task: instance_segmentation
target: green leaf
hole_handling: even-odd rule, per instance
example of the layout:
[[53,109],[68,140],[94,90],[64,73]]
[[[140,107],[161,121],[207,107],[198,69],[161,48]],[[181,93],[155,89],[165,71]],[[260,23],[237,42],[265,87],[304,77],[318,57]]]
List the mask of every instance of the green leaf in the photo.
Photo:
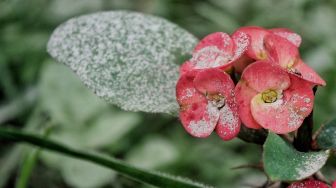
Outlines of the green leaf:
[[[157,168],[161,166],[167,165],[173,162],[177,159],[178,155],[178,151],[177,150],[171,142],[161,137],[157,136],[153,136],[153,137],[148,138],[142,143],[138,146],[129,152],[126,158],[127,161],[132,164],[138,167],[140,167],[148,169],[153,169]],[[155,155],[152,154],[155,153]]]
[[82,126],[84,122],[88,120],[101,111],[106,111],[107,106],[103,101],[98,99],[90,90],[83,86],[80,80],[68,69],[64,66],[53,62],[46,62],[46,64],[43,68],[41,78],[39,85],[39,89],[41,96],[41,100],[42,108],[49,112],[54,121],[66,126],[70,127],[74,127],[74,124],[77,127]]
[[177,177],[166,174],[153,171],[148,171],[138,168],[131,166],[120,160],[111,157],[107,157],[99,155],[89,153],[81,151],[65,146],[53,141],[31,134],[25,133],[12,129],[0,127],[0,139],[5,140],[9,140],[17,142],[23,142],[43,148],[52,151],[65,155],[97,164],[109,168],[118,172],[119,173],[135,180],[155,186],[160,187],[191,188],[204,187],[208,187],[202,184],[197,183],[185,178]]
[[318,147],[318,148],[325,149],[335,149],[336,147],[336,119],[334,119],[334,120],[328,123],[322,127],[316,139]]
[[99,116],[85,132],[84,138],[85,146],[92,148],[102,147],[107,145],[117,143],[120,139],[140,122],[141,118],[138,113],[126,112],[108,112]]
[[176,25],[164,19],[140,13],[125,11],[110,11],[86,15],[76,18],[71,19],[57,28],[52,35],[48,44],[48,52],[57,60],[69,66],[94,93],[111,103],[119,106],[125,110],[151,112],[161,112],[173,114],[177,112],[178,106],[175,99],[175,85],[178,78],[178,72],[179,64],[183,62],[182,58],[190,54],[197,41],[195,37]]
[[89,162],[72,158],[67,157],[63,157],[64,160],[61,162],[64,163],[63,167],[61,170],[62,175],[67,184],[71,185],[73,187],[84,188],[101,187],[108,183],[108,182],[112,182],[115,178],[116,176],[115,172],[105,167],[99,166],[91,162]]
[[264,151],[263,155],[264,165],[265,171],[271,180],[276,181],[276,180],[289,181],[300,180],[306,178],[310,176],[319,170],[324,165],[327,160],[329,156],[329,151],[311,152],[306,153],[297,151],[288,143],[279,136],[273,133],[269,133],[264,146]]

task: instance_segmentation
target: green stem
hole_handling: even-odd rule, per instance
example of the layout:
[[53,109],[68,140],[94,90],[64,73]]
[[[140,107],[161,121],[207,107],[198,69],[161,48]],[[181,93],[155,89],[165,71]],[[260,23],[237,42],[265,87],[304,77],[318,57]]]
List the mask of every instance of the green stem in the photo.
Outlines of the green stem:
[[[23,165],[22,165],[20,174],[16,182],[15,188],[26,188],[28,184],[29,179],[34,168],[36,164],[38,158],[42,150],[41,148],[40,148],[32,150],[30,148],[29,151],[27,151],[23,161]],[[43,138],[47,138],[49,135],[52,129],[52,125],[50,123],[50,127],[49,124],[44,131],[43,136]]]
[[259,145],[263,145],[267,137],[268,132],[264,129],[252,129],[248,128],[243,125],[242,124],[240,131],[237,137],[246,142],[257,144]]
[[89,153],[77,150],[71,148],[60,144],[56,142],[31,134],[25,133],[12,129],[4,128],[0,127],[0,139],[10,140],[16,142],[22,142],[41,147],[45,149],[63,154],[72,157],[92,162],[109,168],[118,172],[123,175],[140,182],[146,183],[154,186],[161,187],[189,188],[206,187],[205,185],[188,180],[184,178],[172,176],[167,174],[150,171],[143,170],[132,166],[127,164],[120,160],[113,158],[109,158],[102,156]]

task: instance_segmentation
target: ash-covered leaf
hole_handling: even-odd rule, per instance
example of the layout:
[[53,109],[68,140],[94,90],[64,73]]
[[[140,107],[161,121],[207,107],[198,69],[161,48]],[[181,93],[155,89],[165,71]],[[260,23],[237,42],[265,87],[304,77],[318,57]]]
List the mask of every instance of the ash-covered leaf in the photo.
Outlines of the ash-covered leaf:
[[310,176],[322,168],[327,160],[329,155],[329,151],[311,152],[300,152],[296,150],[284,140],[279,136],[273,133],[269,133],[264,146],[263,159],[265,171],[271,180],[275,181],[279,180],[284,181],[288,181],[301,180],[306,178]]
[[51,37],[48,44],[48,51],[54,58],[70,67],[80,78],[83,82],[99,96],[105,99],[109,102],[117,105],[126,110],[135,111],[155,112],[176,113],[178,108],[175,98],[175,85],[178,78],[178,67],[182,62],[181,58],[191,54],[192,49],[197,42],[196,38],[183,29],[161,18],[134,12],[122,11],[109,11],[86,15],[76,18],[71,19],[58,27],[54,32]]
[[332,120],[334,121],[331,121],[324,126],[323,126],[318,135],[316,139],[318,147],[322,149],[335,149],[336,147],[336,119]]

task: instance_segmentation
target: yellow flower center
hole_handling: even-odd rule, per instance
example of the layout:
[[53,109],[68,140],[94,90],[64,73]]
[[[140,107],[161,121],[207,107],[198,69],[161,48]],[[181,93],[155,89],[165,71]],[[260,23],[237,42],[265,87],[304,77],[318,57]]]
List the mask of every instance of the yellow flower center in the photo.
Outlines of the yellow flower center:
[[266,51],[260,51],[260,52],[256,54],[256,55],[259,60],[263,60],[267,59],[267,55]]
[[212,101],[214,105],[215,105],[219,108],[223,107],[225,104],[225,97],[221,94],[211,94],[207,93],[206,96],[208,100]]
[[290,60],[288,64],[287,65],[287,69],[291,69],[293,66],[295,62],[295,60]]
[[263,92],[262,93],[262,98],[265,103],[272,103],[276,101],[278,97],[278,95],[276,91],[270,89],[268,90],[267,90]]

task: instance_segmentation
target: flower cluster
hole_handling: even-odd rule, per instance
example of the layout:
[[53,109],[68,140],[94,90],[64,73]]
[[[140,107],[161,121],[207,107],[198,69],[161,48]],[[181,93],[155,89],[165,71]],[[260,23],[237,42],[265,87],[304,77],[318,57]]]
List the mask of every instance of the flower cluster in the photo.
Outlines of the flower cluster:
[[191,58],[180,67],[180,76],[176,88],[177,101],[180,106],[180,119],[187,132],[196,137],[208,137],[214,130],[224,140],[229,140],[235,137],[239,132],[241,124],[249,128],[258,129],[263,128],[279,134],[283,134],[294,131],[300,127],[304,119],[312,112],[314,98],[313,87],[317,85],[326,85],[325,81],[311,68],[304,63],[300,56],[298,49],[301,43],[301,36],[285,28],[266,29],[254,26],[240,28],[231,35],[220,32],[212,33],[201,40],[194,50]]

